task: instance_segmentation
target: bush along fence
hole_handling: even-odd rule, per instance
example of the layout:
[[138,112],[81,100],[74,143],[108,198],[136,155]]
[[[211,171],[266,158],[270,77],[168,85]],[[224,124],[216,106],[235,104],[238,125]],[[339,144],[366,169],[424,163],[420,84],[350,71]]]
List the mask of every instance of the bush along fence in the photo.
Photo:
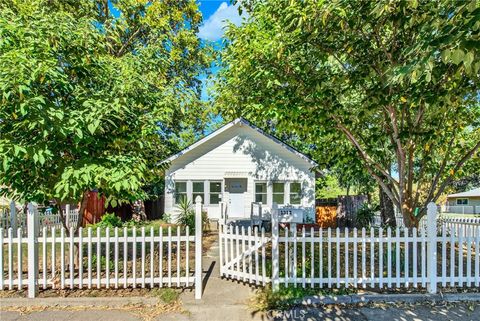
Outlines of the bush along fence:
[[401,228],[355,229],[319,229],[313,228],[297,230],[297,228],[284,226],[274,205],[272,216],[272,236],[266,236],[264,230],[241,228],[220,224],[220,266],[222,276],[254,284],[265,284],[270,281],[275,291],[281,286],[355,288],[359,287],[377,290],[408,288],[425,288],[431,293],[437,293],[437,286],[446,287],[480,287],[480,224],[459,224],[458,228],[450,229],[445,224],[437,225],[437,208],[432,202],[428,207],[425,228],[413,229]]
[[[27,214],[17,209],[14,201],[12,200],[8,209],[0,209],[0,228],[3,228],[4,232],[8,231],[11,227],[15,236],[18,228],[22,228],[22,232],[26,233],[27,229]],[[36,216],[37,224],[40,229],[46,228],[49,230],[53,228],[59,229],[63,228],[61,217],[59,213],[53,213],[50,209],[42,212],[38,211]],[[64,215],[67,227],[76,227],[78,221],[79,215],[78,209],[71,209],[71,205],[66,205],[62,215]]]
[[196,202],[195,230],[192,234],[187,227],[138,228],[81,228],[75,233],[73,228],[66,230],[62,228],[38,228],[38,211],[33,205],[29,205],[27,217],[27,233],[25,238],[20,227],[15,237],[12,228],[8,228],[6,238],[0,227],[0,290],[21,290],[28,287],[28,297],[32,298],[37,296],[39,287],[43,289],[60,289],[150,287],[195,287],[195,298],[200,299],[202,294],[202,237],[201,202]]

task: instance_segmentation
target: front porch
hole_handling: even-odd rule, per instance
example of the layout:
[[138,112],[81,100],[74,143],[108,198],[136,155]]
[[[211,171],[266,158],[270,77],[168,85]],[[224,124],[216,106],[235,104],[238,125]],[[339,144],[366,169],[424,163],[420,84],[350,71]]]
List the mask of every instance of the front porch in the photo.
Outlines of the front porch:
[[[228,226],[233,226],[241,228],[256,227],[262,228],[263,227],[268,231],[271,226],[271,207],[266,206],[259,202],[252,202],[250,208],[250,215],[247,217],[243,216],[239,217],[230,215],[228,205],[222,202],[220,204],[220,212],[221,216],[219,222]],[[314,208],[287,205],[278,207],[275,203],[272,207],[277,207],[278,209],[280,223],[296,224],[303,224],[314,223]]]

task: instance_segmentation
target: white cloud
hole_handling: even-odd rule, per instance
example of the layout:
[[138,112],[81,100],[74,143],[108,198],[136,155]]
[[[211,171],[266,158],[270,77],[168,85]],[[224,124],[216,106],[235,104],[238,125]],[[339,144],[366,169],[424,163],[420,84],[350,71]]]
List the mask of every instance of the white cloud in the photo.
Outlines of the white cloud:
[[200,26],[198,36],[202,39],[211,41],[215,41],[220,40],[223,36],[224,32],[224,28],[227,24],[227,20],[228,21],[237,25],[241,24],[242,20],[245,15],[240,16],[238,10],[238,5],[230,5],[226,2],[222,2],[216,11],[206,20],[202,26]]

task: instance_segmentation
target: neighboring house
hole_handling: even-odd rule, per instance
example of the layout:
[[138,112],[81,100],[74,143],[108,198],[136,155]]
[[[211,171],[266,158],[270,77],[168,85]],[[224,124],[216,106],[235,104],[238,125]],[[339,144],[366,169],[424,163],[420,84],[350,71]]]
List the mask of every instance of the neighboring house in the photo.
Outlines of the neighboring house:
[[455,213],[476,214],[480,214],[480,188],[476,188],[469,191],[463,192],[461,193],[451,194],[447,196],[447,204],[445,211],[448,212]]
[[249,218],[254,204],[262,203],[262,213],[269,213],[274,201],[281,207],[290,206],[307,210],[312,214],[315,203],[315,173],[311,170],[316,164],[308,157],[243,119],[239,118],[227,124],[180,152],[166,159],[171,164],[165,175],[165,213],[172,214],[175,219],[176,206],[183,197],[193,202],[196,196],[200,196],[210,219],[220,219],[220,210],[219,203],[223,201],[229,218]]

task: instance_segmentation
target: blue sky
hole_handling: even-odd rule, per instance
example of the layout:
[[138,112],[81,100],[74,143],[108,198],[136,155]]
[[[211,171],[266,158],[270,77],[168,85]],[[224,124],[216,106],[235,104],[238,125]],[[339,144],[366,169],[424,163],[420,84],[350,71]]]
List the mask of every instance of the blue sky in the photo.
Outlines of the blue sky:
[[[199,6],[203,16],[203,23],[199,30],[199,36],[202,40],[212,42],[217,46],[220,47],[223,39],[224,28],[228,21],[237,25],[241,23],[242,19],[238,12],[237,6],[234,6],[230,1],[204,0],[198,0]],[[209,85],[206,80],[206,76],[202,76],[201,78],[203,82],[202,97],[203,101],[208,99],[208,94],[207,89]],[[217,70],[213,67],[211,71],[214,75]]]
[[199,36],[201,38],[208,41],[221,42],[223,34],[223,28],[226,24],[226,20],[238,25],[241,23],[242,17],[239,16],[237,7],[230,3],[230,1],[202,0],[198,0],[200,10],[202,12],[204,21],[202,26],[200,27]]
[[[230,0],[197,0],[201,12],[203,16],[203,23],[200,28],[198,35],[202,40],[214,43],[215,47],[220,47],[223,39],[224,29],[228,21],[238,25],[241,23],[242,19],[238,12],[238,6],[233,5]],[[207,88],[209,86],[206,80],[206,75],[202,75],[201,78],[203,82],[202,99],[207,101],[208,97]],[[110,5],[110,8],[115,16],[119,14],[117,10]],[[214,67],[210,69],[213,74],[218,70]]]

